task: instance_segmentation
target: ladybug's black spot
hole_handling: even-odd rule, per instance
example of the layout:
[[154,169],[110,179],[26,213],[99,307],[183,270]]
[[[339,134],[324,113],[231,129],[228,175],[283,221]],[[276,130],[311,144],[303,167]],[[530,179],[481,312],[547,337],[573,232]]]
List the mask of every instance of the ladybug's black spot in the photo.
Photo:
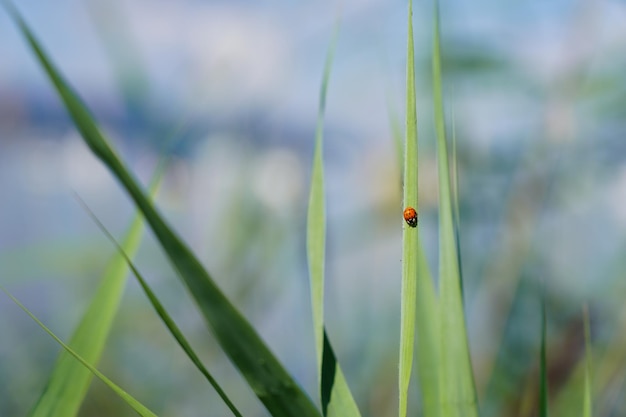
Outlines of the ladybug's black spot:
[[414,217],[413,217],[405,219],[407,224],[411,227],[414,228],[417,226],[418,222],[418,217],[416,216]]

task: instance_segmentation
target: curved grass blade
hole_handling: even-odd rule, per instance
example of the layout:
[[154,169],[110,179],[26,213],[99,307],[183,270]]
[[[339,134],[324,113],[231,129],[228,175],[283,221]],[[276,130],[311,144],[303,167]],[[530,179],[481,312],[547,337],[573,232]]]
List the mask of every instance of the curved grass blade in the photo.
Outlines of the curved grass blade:
[[16,304],[26,313],[45,331],[71,355],[103,382],[107,385],[117,394],[142,417],[155,417],[157,416],[146,407],[117,385],[110,380],[84,359],[76,352],[59,338],[49,329],[32,313],[18,300],[1,285],[0,289]]
[[434,0],[434,9],[433,55],[432,59],[434,106],[435,122],[437,138],[439,189],[439,248],[440,298],[441,358],[440,379],[441,417],[473,417],[478,415],[474,382],[466,329],[462,295],[458,249],[456,237],[448,159],[442,91],[442,77],[439,14],[438,0]]
[[94,222],[102,232],[116,248],[126,265],[130,268],[155,310],[179,345],[187,355],[192,362],[205,377],[231,411],[237,417],[243,417],[216,380],[205,367],[189,343],[157,297],[135,266],[131,258],[104,225],[87,205],[80,197],[76,196],[79,202]]
[[338,362],[327,335],[324,324],[324,278],[326,225],[325,214],[325,197],[323,163],[323,138],[324,118],[327,90],[338,32],[338,25],[327,54],[323,77],[321,85],[312,174],[307,223],[307,253],[310,279],[312,310],[315,339],[321,402],[323,415],[341,417],[360,416],[359,412]]
[[540,362],[540,368],[539,407],[540,407],[539,414],[540,417],[548,417],[548,387],[547,374],[546,351],[546,311],[545,294],[542,295],[541,316],[541,339]]
[[[407,413],[408,401],[408,390],[411,377],[414,349],[416,318],[416,298],[418,265],[419,227],[408,227],[403,221],[403,249],[402,266],[400,344],[399,363],[399,417],[405,417]],[[408,9],[407,69],[406,80],[406,132],[404,158],[404,181],[403,202],[404,207],[412,207],[419,211],[418,198],[418,156],[415,81],[414,46],[412,18],[412,0],[409,0]]]
[[33,35],[14,7],[5,0],[5,6],[18,26],[40,63],[51,80],[82,137],[91,150],[110,170],[124,187],[144,215],[172,264],[191,293],[219,343],[247,381],[257,396],[273,416],[318,417],[319,413],[309,398],[274,356],[250,324],[222,293],[198,259],[158,213],[134,178],[101,133],[86,107],[63,79],[46,55]]

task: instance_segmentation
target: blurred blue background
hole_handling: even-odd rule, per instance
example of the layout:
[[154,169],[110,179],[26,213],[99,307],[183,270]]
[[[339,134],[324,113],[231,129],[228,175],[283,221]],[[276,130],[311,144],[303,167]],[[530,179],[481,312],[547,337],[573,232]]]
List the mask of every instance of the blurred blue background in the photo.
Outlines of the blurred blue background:
[[[396,415],[402,209],[400,176],[393,128],[403,130],[407,8],[404,1],[358,0],[305,2],[64,0],[53,2],[35,0],[16,4],[61,71],[81,95],[126,161],[146,184],[164,150],[173,154],[157,204],[214,276],[312,397],[317,396],[305,246],[306,206],[320,83],[325,54],[337,19],[342,22],[327,100],[325,158],[328,213],[326,317],[331,339],[364,416]],[[626,173],[626,2],[614,0],[441,2],[447,112],[456,127],[460,184],[461,244],[469,337],[483,415],[534,415],[541,283],[546,282],[553,403],[582,353],[581,307],[589,302],[594,344],[611,375],[599,378],[598,415],[625,415],[623,388],[626,344],[615,342],[625,327]],[[76,191],[119,238],[133,216],[132,204],[113,178],[83,144],[58,98],[4,9],[0,22],[0,281],[65,340],[81,317],[114,250],[73,198]],[[99,368],[161,416],[228,415],[227,410],[166,332],[132,278]],[[43,389],[60,348],[5,297],[0,297],[0,416],[25,416]],[[267,415],[211,336],[149,231],[136,262],[245,416]],[[420,225],[433,273],[437,270],[437,179],[430,76],[432,2],[417,0],[414,7],[420,159]],[[135,415],[107,387],[95,380],[80,416]],[[415,385],[410,406],[420,408]]]

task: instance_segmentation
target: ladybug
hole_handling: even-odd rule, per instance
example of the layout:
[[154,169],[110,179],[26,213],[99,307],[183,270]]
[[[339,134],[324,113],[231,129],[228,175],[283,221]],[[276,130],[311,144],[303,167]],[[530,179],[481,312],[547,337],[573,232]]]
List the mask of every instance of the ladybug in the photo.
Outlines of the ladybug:
[[418,221],[418,214],[416,210],[412,207],[408,207],[404,209],[403,215],[404,219],[409,226],[413,228],[417,227]]

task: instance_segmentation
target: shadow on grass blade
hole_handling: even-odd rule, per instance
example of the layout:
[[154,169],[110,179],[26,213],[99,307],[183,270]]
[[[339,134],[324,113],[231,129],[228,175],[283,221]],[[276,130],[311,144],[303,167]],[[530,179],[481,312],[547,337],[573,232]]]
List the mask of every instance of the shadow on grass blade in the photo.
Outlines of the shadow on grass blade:
[[17,25],[52,82],[82,137],[91,150],[111,171],[127,191],[143,214],[174,267],[188,288],[218,341],[226,353],[237,367],[257,396],[273,416],[310,417],[321,415],[309,398],[274,356],[250,324],[222,293],[200,262],[172,229],[167,224],[151,203],[138,183],[113,150],[97,127],[96,123],[78,97],[64,80],[48,58],[17,11],[9,2],[5,0],[4,5]]

